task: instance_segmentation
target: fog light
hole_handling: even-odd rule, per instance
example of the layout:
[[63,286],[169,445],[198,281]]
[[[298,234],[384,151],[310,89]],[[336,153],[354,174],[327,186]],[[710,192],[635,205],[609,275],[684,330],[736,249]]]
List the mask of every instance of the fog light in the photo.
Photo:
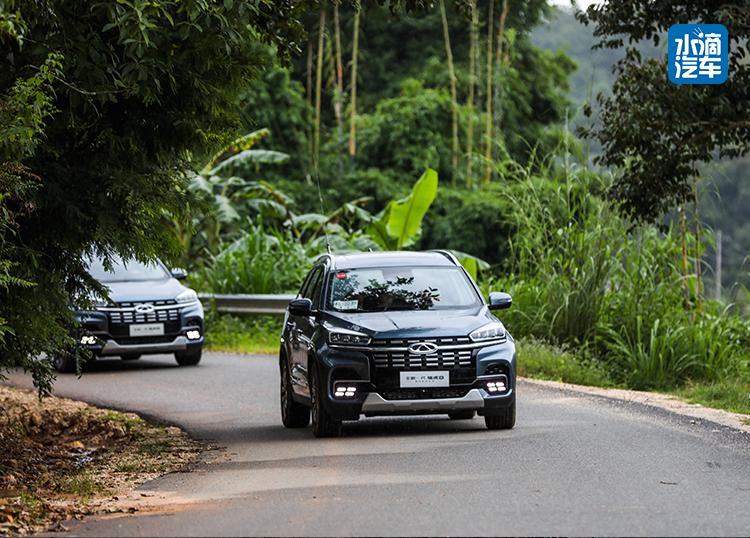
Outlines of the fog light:
[[491,381],[486,382],[486,385],[488,392],[493,393],[502,392],[506,392],[506,384],[504,380],[497,380]]
[[82,345],[95,345],[96,343],[96,338],[93,336],[87,335],[85,335],[81,337],[80,342]]
[[200,332],[199,330],[190,330],[186,332],[186,335],[189,340],[196,340],[200,338],[201,337]]
[[355,395],[357,390],[356,386],[354,386],[347,382],[342,383],[336,383],[334,387],[334,398],[353,398]]

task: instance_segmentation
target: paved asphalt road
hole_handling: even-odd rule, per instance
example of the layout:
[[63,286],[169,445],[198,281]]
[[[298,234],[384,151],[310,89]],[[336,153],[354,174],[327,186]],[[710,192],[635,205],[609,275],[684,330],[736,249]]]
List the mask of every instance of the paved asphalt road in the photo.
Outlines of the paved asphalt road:
[[[446,417],[369,419],[347,424],[342,439],[315,440],[308,430],[285,430],[280,423],[276,364],[274,358],[208,353],[198,368],[178,368],[171,357],[146,358],[136,362],[103,361],[80,379],[62,375],[56,386],[57,394],[142,413],[186,428],[193,435],[226,446],[226,456],[200,465],[195,472],[171,474],[141,487],[185,504],[162,512],[121,517],[90,518],[71,527],[72,533],[83,535],[533,535],[543,534],[685,535],[749,534],[750,528],[750,439],[746,434],[709,423],[692,423],[689,419],[647,407],[523,384],[518,389],[518,423],[513,431],[489,432],[481,419],[453,422]],[[12,376],[13,382],[29,384],[21,375]]]

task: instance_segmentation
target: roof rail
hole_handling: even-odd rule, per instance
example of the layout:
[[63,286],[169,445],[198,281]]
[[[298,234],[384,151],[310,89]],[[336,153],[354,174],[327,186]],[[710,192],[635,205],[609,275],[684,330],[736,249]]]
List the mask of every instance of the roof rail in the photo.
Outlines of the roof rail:
[[459,266],[461,264],[458,260],[450,251],[442,249],[433,249],[426,252],[431,252],[438,253],[442,255],[452,262],[455,265]]

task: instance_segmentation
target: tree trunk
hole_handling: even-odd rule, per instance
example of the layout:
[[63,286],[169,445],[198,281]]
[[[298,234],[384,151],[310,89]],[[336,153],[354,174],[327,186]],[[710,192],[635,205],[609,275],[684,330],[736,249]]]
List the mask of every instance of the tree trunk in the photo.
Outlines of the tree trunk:
[[357,86],[357,69],[359,42],[360,9],[355,10],[353,40],[351,82],[351,105],[350,122],[349,145],[349,154],[353,157],[356,153],[356,108]]
[[316,71],[315,108],[314,141],[313,140],[314,150],[314,158],[313,169],[317,172],[319,167],[320,151],[321,104],[323,68],[323,64],[325,37],[325,5],[321,4],[319,24],[319,30]]
[[507,63],[507,55],[505,60],[502,56],[508,52],[504,50],[504,45],[505,25],[509,8],[508,0],[503,0],[503,5],[501,14],[499,20],[499,27],[497,36],[495,64],[495,77],[493,99],[493,132],[495,136],[501,136],[501,127],[503,104],[503,87],[502,80],[504,64]]
[[444,0],[439,0],[442,22],[444,39],[446,51],[450,83],[451,99],[452,125],[452,184],[455,186],[458,169],[459,149],[458,126],[458,111],[456,81],[452,50],[450,40],[449,29]]
[[484,175],[484,184],[489,183],[492,175],[492,130],[493,124],[492,105],[493,91],[492,93],[493,71],[493,45],[494,23],[494,0],[490,0],[489,7],[487,34],[486,80],[486,98],[485,137],[484,160],[485,160]]
[[474,96],[476,72],[476,62],[478,17],[477,12],[476,0],[469,0],[470,11],[471,15],[470,36],[469,61],[469,89],[467,103],[467,107],[469,113],[467,131],[467,176],[466,174],[467,187],[471,187],[473,183],[473,149],[474,127],[473,123],[474,117]]
[[307,106],[308,104],[306,113],[308,129],[307,144],[309,152],[309,163],[312,169],[314,165],[314,137],[313,126],[314,120],[312,112],[313,110],[313,99],[312,94],[313,92],[312,83],[313,45],[311,41],[308,41],[307,62],[307,84],[306,88]]
[[337,132],[339,149],[343,147],[343,116],[342,111],[344,96],[343,73],[340,27],[339,8],[338,0],[334,0],[334,40],[336,67],[336,78],[334,104],[334,110],[337,126]]

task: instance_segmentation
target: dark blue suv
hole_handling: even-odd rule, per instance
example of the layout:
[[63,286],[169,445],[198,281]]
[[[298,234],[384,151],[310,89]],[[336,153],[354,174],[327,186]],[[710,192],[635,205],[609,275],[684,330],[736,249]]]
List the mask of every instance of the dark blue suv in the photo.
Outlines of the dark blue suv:
[[313,432],[316,437],[337,436],[343,420],[358,420],[361,416],[447,414],[453,419],[472,419],[476,413],[483,416],[488,429],[511,429],[515,423],[516,355],[514,341],[491,311],[511,307],[509,294],[492,292],[486,304],[475,283],[452,255],[442,251],[428,252],[388,252],[321,256],[308,274],[296,299],[288,305],[280,346],[281,408],[283,424],[289,428],[307,427],[312,416]]

